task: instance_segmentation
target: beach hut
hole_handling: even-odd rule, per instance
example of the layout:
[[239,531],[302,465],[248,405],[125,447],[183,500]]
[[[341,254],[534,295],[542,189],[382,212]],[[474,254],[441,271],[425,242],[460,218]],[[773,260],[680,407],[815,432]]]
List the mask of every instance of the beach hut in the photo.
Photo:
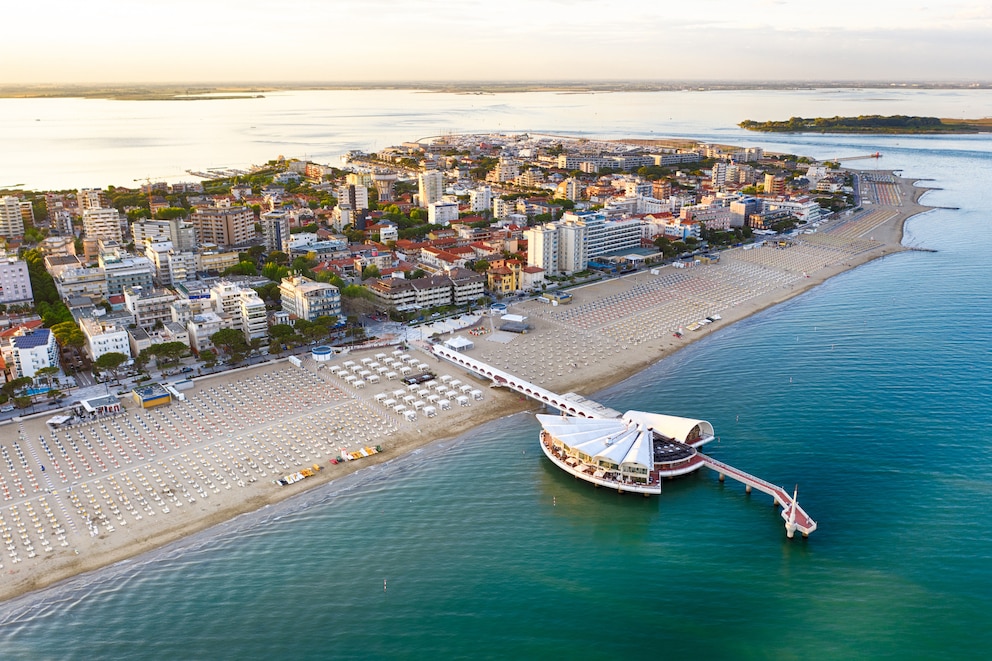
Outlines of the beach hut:
[[416,399],[417,398],[412,395],[407,395],[403,397],[403,401],[407,403],[408,404],[412,404]]
[[387,398],[387,393],[379,393],[374,396],[375,401],[380,402]]
[[362,358],[360,362],[364,365],[368,365],[375,361],[371,358],[365,357],[367,358]]
[[400,390],[395,390],[392,392],[392,396],[398,399],[402,398],[405,394],[406,396],[406,391],[402,389],[398,389]]
[[393,380],[397,379],[399,375],[394,371],[390,371],[385,374],[386,379],[389,380]]
[[403,414],[407,421],[415,421],[417,417],[415,411],[411,410],[406,410]]
[[450,409],[450,401],[447,399],[442,399],[438,401],[438,407],[442,410],[446,410]]
[[424,409],[424,413],[428,418],[437,416],[437,409],[433,406],[426,406]]
[[481,390],[477,389],[472,389],[469,394],[476,400],[480,402],[483,398],[483,394]]
[[421,362],[417,363],[416,368],[421,371],[425,371],[429,369],[429,366],[424,363]]
[[403,412],[407,410],[407,409],[406,405],[400,404],[393,407],[394,412],[398,414],[402,415]]
[[438,402],[440,398],[440,396],[436,394],[432,394],[427,397],[427,401],[433,404]]
[[412,405],[415,410],[419,410],[426,406],[426,402],[422,400],[415,400]]
[[451,390],[452,389],[456,388],[462,385],[461,381],[457,379],[455,379],[449,382],[448,381],[448,386]]
[[397,403],[395,399],[389,398],[386,399],[382,401],[382,403],[384,407],[390,408],[395,407]]
[[453,377],[449,375],[445,374],[440,377],[441,382],[446,384],[452,381]]
[[472,386],[468,384],[462,384],[459,389],[462,394],[466,394],[473,390]]
[[426,397],[430,394],[430,390],[425,388],[418,390],[418,396],[422,398]]
[[379,375],[369,375],[366,379],[369,383],[373,383],[374,384],[378,383],[382,380],[381,379]]
[[384,353],[379,353],[374,356],[377,361],[379,361],[383,360],[387,358],[387,355]]
[[412,371],[411,367],[405,366],[400,369],[400,373],[405,376],[406,375],[410,374]]
[[468,397],[462,395],[457,397],[456,398],[456,402],[461,406],[469,406],[470,404]]

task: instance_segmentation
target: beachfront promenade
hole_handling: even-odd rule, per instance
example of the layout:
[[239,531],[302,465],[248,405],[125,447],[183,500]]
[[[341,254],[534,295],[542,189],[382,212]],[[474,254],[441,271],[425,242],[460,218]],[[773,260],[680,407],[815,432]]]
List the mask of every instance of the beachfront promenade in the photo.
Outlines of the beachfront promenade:
[[[555,409],[566,415],[589,419],[618,419],[622,417],[621,413],[572,393],[561,395],[458,352],[436,344],[422,343],[421,347],[439,359],[443,359],[491,382],[492,386],[510,389],[547,407]],[[720,482],[728,476],[744,484],[748,494],[755,488],[772,496],[775,504],[783,507],[782,513],[787,536],[791,539],[798,530],[805,538],[817,528],[816,522],[798,505],[797,490],[792,496],[783,488],[701,453],[695,453],[698,461],[681,467],[680,474],[684,474],[695,467],[706,467],[718,472]],[[701,446],[712,439],[712,435],[697,440],[691,447]],[[620,489],[631,489],[631,485],[618,485]]]

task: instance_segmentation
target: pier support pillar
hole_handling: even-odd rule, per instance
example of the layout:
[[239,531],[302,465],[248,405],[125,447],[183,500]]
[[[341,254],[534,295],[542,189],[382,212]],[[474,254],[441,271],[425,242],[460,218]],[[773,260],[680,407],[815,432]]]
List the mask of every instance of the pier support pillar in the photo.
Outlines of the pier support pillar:
[[749,484],[745,486],[745,490],[746,494],[750,494],[752,490],[751,484],[750,486]]
[[720,483],[723,483],[725,480],[725,476],[723,473],[719,473],[718,475],[718,479]]

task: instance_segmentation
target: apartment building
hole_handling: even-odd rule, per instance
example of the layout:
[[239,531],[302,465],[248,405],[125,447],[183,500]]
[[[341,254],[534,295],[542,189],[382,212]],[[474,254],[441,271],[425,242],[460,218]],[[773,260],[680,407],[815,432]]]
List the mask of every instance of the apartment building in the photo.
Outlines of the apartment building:
[[313,321],[321,316],[330,316],[341,317],[341,300],[338,288],[327,283],[318,282],[300,275],[292,275],[281,279],[280,290],[283,310],[298,319]]
[[245,245],[251,241],[255,235],[254,223],[255,219],[253,212],[245,207],[238,206],[225,208],[197,208],[191,216],[191,221],[198,244],[214,244],[220,246],[234,246]]
[[0,304],[12,304],[29,303],[34,299],[28,270],[26,262],[18,259],[14,256],[0,253]]

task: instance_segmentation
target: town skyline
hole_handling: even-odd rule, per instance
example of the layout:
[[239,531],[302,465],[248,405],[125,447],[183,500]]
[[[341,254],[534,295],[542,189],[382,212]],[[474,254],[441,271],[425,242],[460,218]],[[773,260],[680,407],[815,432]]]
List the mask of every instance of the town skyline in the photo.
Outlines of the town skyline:
[[516,0],[490,5],[477,2],[438,3],[373,0],[363,3],[315,3],[310,0],[290,0],[274,10],[271,5],[214,0],[196,3],[178,0],[164,16],[161,7],[110,0],[97,0],[84,6],[63,2],[21,3],[8,10],[8,25],[45,27],[45,46],[40,48],[36,30],[11,30],[0,46],[0,60],[6,62],[0,85],[106,83],[328,82],[376,84],[394,81],[613,80],[906,80],[970,81],[988,78],[982,65],[992,56],[988,35],[992,22],[992,9],[978,2],[956,2],[940,7],[917,0],[901,4],[900,12],[848,0],[831,4],[830,11],[780,0],[712,1],[672,7],[631,0],[604,12],[597,3],[548,0],[524,3]]

